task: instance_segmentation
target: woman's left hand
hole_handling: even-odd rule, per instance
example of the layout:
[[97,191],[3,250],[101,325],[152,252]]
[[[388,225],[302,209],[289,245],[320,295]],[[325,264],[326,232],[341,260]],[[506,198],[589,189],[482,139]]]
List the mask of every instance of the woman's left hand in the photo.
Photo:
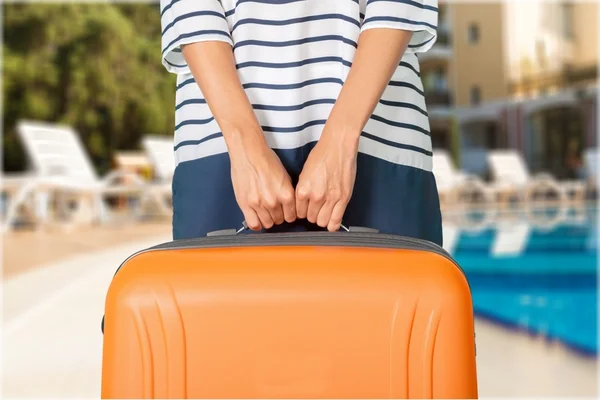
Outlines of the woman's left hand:
[[321,138],[310,153],[299,177],[299,181],[296,187],[296,207],[297,217],[301,219],[306,218],[311,222],[330,231],[335,231],[339,230],[345,210],[352,194],[356,176],[356,162],[358,147],[358,138],[354,135],[345,135],[326,125]]

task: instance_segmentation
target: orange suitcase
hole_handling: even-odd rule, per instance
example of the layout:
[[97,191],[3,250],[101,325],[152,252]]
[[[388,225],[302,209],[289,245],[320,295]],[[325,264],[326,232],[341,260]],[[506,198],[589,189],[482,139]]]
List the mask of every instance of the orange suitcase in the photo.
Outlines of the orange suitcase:
[[462,270],[441,247],[426,241],[351,229],[347,232],[314,232],[266,234],[222,235],[167,243],[137,253],[123,263],[111,283],[106,300],[102,376],[102,398],[462,398],[478,398],[477,388],[473,309],[468,282]]

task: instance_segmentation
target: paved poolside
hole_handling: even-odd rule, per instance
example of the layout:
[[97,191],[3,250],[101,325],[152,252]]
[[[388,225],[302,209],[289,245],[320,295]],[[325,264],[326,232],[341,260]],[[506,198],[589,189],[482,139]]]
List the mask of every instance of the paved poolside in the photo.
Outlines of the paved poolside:
[[[146,224],[90,230],[66,234],[40,233],[24,233],[6,237],[4,243],[4,288],[3,365],[3,398],[99,398],[100,385],[102,336],[100,330],[100,319],[103,312],[106,290],[118,265],[131,254],[138,250],[170,239],[170,226],[166,224]],[[480,397],[547,396],[573,397],[578,396],[597,397],[597,369],[595,360],[574,354],[556,342],[552,343],[521,333],[503,328],[479,319],[476,324]]]

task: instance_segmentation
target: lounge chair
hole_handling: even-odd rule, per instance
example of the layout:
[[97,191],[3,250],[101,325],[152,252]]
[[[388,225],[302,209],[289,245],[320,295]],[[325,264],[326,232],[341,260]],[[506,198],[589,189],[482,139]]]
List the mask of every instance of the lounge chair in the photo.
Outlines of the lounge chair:
[[146,153],[153,170],[154,176],[152,195],[159,206],[161,213],[166,214],[172,213],[171,198],[172,200],[172,181],[175,168],[174,142],[172,137],[151,134],[145,136],[142,140],[142,145]]
[[450,223],[444,223],[442,228],[443,234],[443,247],[450,255],[454,255],[460,236],[461,230],[457,225]]
[[[75,131],[71,127],[40,122],[22,121],[17,125],[17,130],[32,165],[32,175],[18,190],[9,205],[3,231],[11,229],[22,206],[32,197],[45,198],[46,209],[43,213],[49,212],[50,199],[54,195],[58,201],[60,213],[75,217],[75,222],[105,222],[109,217],[108,208],[104,200],[105,195],[142,195],[146,189],[144,182],[137,176],[119,171],[114,171],[102,178],[98,177],[88,156]],[[66,204],[68,199],[75,200],[78,206],[76,213],[72,214]],[[120,183],[125,177],[129,183],[125,184]],[[44,215],[42,222],[46,222],[48,215]]]
[[[29,173],[20,173],[16,174],[3,174],[0,178],[0,212],[3,217],[6,215],[8,206],[11,200],[15,197],[19,190],[23,186],[32,179],[32,175]],[[37,211],[33,198],[32,201],[22,205],[25,213],[28,214],[29,218],[35,218]]]
[[492,244],[491,253],[493,257],[514,257],[520,255],[524,250],[527,244],[531,230],[531,226],[526,222],[518,222],[516,223],[511,221],[507,223],[498,223],[496,227],[496,233]]
[[580,199],[585,193],[585,186],[583,182],[577,181],[565,181],[559,182],[551,175],[547,173],[541,173],[534,175],[530,175],[529,171],[521,155],[515,150],[495,150],[488,153],[488,160],[493,181],[492,190],[502,203],[507,202],[512,194],[529,205],[534,199],[535,194],[543,191],[546,195],[552,191],[557,197],[559,201],[568,201],[570,196],[575,199]]
[[599,159],[598,148],[590,148],[584,151],[584,161],[586,177],[586,182],[588,187],[590,191],[597,192],[598,188],[598,180],[600,177],[598,174],[598,169]]
[[461,195],[478,193],[483,197],[484,201],[489,201],[492,199],[491,194],[482,180],[476,176],[457,171],[453,164],[450,156],[447,151],[439,149],[433,149],[433,172],[435,177],[439,195],[443,203],[450,203],[457,204],[461,199]]

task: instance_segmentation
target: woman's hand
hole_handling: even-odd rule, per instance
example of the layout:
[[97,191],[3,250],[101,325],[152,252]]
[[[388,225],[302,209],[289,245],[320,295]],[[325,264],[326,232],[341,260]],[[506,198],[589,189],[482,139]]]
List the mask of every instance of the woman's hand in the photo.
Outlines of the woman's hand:
[[237,203],[243,213],[248,227],[253,230],[268,229],[275,225],[282,224],[284,220],[292,223],[296,218],[294,191],[290,178],[277,155],[263,142],[257,141],[252,144],[238,147],[230,145],[231,178]]
[[311,222],[330,231],[335,231],[339,230],[345,210],[352,194],[356,175],[356,161],[358,145],[357,135],[344,135],[339,132],[330,124],[326,126],[319,142],[315,145],[303,167],[296,190],[296,211],[298,218],[306,218]]
[[228,149],[231,167],[231,177],[236,200],[245,218],[248,227],[254,230],[267,229],[284,221],[293,222],[296,218],[294,192],[290,178],[278,157],[268,146],[259,123],[239,79],[231,47],[228,43],[207,41],[189,44],[182,47],[183,54],[221,130]]
[[395,29],[380,28],[367,30],[361,33],[356,53],[350,71],[329,117],[320,140],[311,152],[305,164],[296,189],[296,206],[298,218],[305,218],[331,231],[338,230],[353,190],[356,174],[356,160],[359,138],[362,131],[373,112],[399,63],[412,37],[412,32]]

